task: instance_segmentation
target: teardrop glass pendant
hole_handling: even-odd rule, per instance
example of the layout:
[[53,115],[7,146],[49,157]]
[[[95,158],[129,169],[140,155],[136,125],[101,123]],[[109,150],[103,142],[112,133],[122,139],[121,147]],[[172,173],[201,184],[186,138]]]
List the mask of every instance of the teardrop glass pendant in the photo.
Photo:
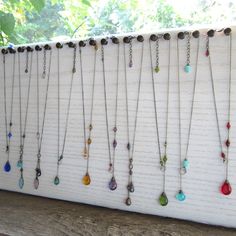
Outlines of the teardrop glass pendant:
[[134,192],[134,187],[133,182],[130,182],[127,187],[128,191],[132,193]]
[[224,195],[230,195],[232,191],[232,188],[228,180],[225,180],[221,187],[221,193]]
[[130,198],[128,197],[125,202],[127,206],[130,206],[132,203]]
[[188,159],[184,159],[183,162],[183,166],[186,170],[188,168],[189,164],[189,163]]
[[117,188],[117,183],[114,176],[113,176],[110,181],[109,184],[109,189],[113,191]]
[[18,183],[20,189],[22,189],[24,185],[24,181],[23,176],[21,176]]
[[4,166],[4,171],[6,172],[10,172],[11,168],[10,162],[8,161],[7,161]]
[[23,167],[23,163],[22,160],[18,160],[17,164],[17,168],[21,169]]
[[60,180],[58,176],[57,175],[54,179],[54,185],[58,185],[60,182]]
[[90,176],[88,173],[86,173],[83,178],[82,181],[84,185],[90,185],[91,181]]
[[182,190],[178,190],[180,191],[175,195],[177,196],[175,196],[177,200],[182,201],[184,201],[186,198],[186,196]]
[[154,70],[157,74],[160,70],[159,66],[156,66]]
[[39,186],[39,179],[36,177],[34,181],[34,188],[37,190]]
[[164,193],[166,192],[162,192],[162,193],[159,198],[159,202],[161,206],[166,206],[168,203],[168,199],[166,194]]
[[191,68],[190,64],[186,64],[184,68],[184,70],[186,73],[190,73],[192,68]]

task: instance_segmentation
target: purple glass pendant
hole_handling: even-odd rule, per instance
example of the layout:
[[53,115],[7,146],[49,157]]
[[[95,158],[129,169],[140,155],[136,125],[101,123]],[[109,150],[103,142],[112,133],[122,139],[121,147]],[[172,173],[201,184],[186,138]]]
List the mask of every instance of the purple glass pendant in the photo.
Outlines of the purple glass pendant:
[[4,166],[4,171],[6,172],[10,172],[11,168],[10,162],[8,161],[7,161]]
[[109,184],[109,189],[113,191],[117,188],[117,183],[114,176],[113,176],[110,181]]

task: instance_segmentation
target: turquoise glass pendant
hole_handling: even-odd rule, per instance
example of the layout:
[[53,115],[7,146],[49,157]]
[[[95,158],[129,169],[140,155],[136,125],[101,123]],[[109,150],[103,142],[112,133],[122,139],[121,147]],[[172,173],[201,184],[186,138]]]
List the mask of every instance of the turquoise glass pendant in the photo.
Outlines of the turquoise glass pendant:
[[54,179],[54,185],[58,185],[60,182],[59,177],[57,175]]
[[22,160],[18,160],[17,164],[17,168],[21,169],[22,167],[23,169],[23,164]]
[[117,183],[114,176],[113,176],[110,181],[109,184],[109,189],[113,191],[117,188]]
[[189,161],[186,159],[184,159],[183,162],[183,166],[186,170],[189,166]]
[[180,191],[175,195],[177,196],[175,196],[178,201],[184,201],[186,199],[186,195],[184,194],[182,190],[178,190]]
[[184,68],[184,70],[186,73],[190,73],[192,69],[190,65],[191,64],[186,64]]
[[8,161],[7,161],[4,166],[4,171],[6,172],[10,172],[11,168],[10,162]]
[[18,183],[19,184],[19,188],[22,189],[24,185],[24,181],[23,176],[21,176]]
[[162,192],[162,193],[159,198],[159,202],[161,206],[166,206],[168,203],[168,199],[166,194],[164,193],[166,192]]

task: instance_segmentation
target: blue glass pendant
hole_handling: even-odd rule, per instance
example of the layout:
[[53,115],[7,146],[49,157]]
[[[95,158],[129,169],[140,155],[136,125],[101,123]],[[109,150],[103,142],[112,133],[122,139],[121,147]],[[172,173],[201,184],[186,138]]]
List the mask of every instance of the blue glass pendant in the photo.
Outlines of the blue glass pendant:
[[8,134],[8,135],[9,140],[12,136],[12,133],[10,131]]
[[4,166],[4,171],[6,172],[10,172],[11,168],[10,162],[8,161],[7,161]]
[[189,161],[186,159],[184,159],[183,162],[183,166],[184,168],[188,168],[189,164]]
[[186,64],[184,68],[184,70],[186,73],[190,73],[192,69],[190,65],[191,64]]
[[58,176],[57,175],[54,179],[54,185],[58,185],[60,182],[60,180]]
[[20,188],[21,189],[22,189],[24,185],[24,181],[23,176],[21,176],[18,183]]
[[117,188],[117,183],[114,176],[113,176],[110,181],[109,184],[109,189],[113,191]]
[[184,194],[182,190],[178,190],[180,191],[175,195],[177,196],[175,196],[177,200],[182,201],[184,201],[186,199],[186,195]]
[[17,164],[17,168],[21,169],[22,167],[23,169],[23,164],[22,160],[18,160]]

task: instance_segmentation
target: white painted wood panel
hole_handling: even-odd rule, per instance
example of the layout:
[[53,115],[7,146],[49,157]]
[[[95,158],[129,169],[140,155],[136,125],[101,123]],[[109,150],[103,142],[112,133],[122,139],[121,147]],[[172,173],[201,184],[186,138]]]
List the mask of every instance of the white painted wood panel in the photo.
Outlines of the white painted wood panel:
[[[0,188],[12,191],[16,191],[41,196],[90,204],[131,211],[191,220],[205,223],[235,227],[236,211],[236,162],[235,158],[236,150],[235,140],[236,136],[235,126],[236,122],[236,76],[235,53],[236,48],[235,27],[233,29],[232,94],[232,125],[229,170],[229,177],[233,190],[231,196],[222,196],[218,190],[225,177],[225,166],[219,156],[219,147],[210,78],[208,59],[205,55],[205,37],[201,35],[196,96],[189,153],[190,167],[188,173],[183,178],[183,186],[187,199],[183,202],[179,202],[174,198],[179,188],[179,166],[178,113],[176,35],[177,31],[172,31],[171,48],[170,102],[168,145],[168,158],[166,176],[166,191],[170,203],[165,207],[160,206],[157,200],[162,190],[162,173],[159,168],[159,158],[157,154],[157,145],[155,129],[148,39],[149,35],[145,36],[143,69],[136,141],[134,157],[134,179],[135,191],[131,196],[133,204],[128,207],[124,203],[127,193],[126,187],[128,178],[128,159],[126,147],[126,131],[124,79],[123,46],[120,51],[120,67],[118,112],[117,153],[115,162],[116,176],[118,184],[117,190],[113,192],[108,189],[108,185],[111,175],[107,170],[109,161],[106,134],[101,57],[101,50],[98,51],[95,93],[94,116],[90,163],[91,186],[84,186],[81,181],[86,169],[86,161],[82,156],[83,138],[82,108],[80,78],[80,71],[77,54],[76,72],[74,81],[67,139],[64,156],[60,169],[60,183],[57,187],[52,183],[56,173],[57,149],[57,63],[55,44],[52,44],[53,50],[53,55],[45,130],[42,148],[42,155],[41,164],[42,174],[38,191],[33,188],[37,156],[36,123],[36,56],[34,52],[32,87],[30,96],[28,124],[25,143],[24,166],[24,173],[25,185],[21,191],[18,186],[19,171],[16,167],[16,163],[19,157],[19,129],[18,74],[16,70],[16,78],[13,123],[13,134],[10,159],[12,166],[10,174],[0,170]],[[222,137],[226,138],[225,124],[227,120],[228,72],[229,61],[227,56],[228,38],[222,34],[218,34],[211,41],[211,53],[216,89]],[[160,130],[160,137],[163,145],[165,128],[166,83],[167,77],[167,42],[160,40],[160,73],[154,74],[157,94],[157,106]],[[183,153],[186,147],[187,137],[196,53],[196,39],[191,39],[191,59],[193,70],[191,74],[187,74],[181,69],[182,104],[182,133]],[[110,43],[105,48],[108,107],[111,140],[113,136],[112,130],[114,119],[116,68],[116,46]],[[69,85],[71,74],[73,50],[65,47],[61,50],[61,141],[63,141],[66,107],[68,101]],[[127,68],[128,80],[131,134],[133,130],[138,77],[140,62],[140,43],[134,42],[133,68]],[[91,93],[93,61],[93,52],[91,46],[86,46],[83,50],[85,97],[87,127],[89,123],[89,114],[91,102]],[[0,166],[6,162],[4,131],[3,76],[1,63],[0,94],[1,107],[0,120],[0,149],[1,153]],[[13,55],[7,55],[7,79],[8,113],[9,109],[12,62]],[[25,58],[25,53],[22,57],[22,71],[23,109],[25,111],[27,76],[24,72]],[[40,79],[40,117],[42,122],[43,102],[46,84],[46,80]],[[186,41],[180,41],[181,68],[184,66],[186,58]],[[42,74],[42,54],[40,53],[40,70]]]

